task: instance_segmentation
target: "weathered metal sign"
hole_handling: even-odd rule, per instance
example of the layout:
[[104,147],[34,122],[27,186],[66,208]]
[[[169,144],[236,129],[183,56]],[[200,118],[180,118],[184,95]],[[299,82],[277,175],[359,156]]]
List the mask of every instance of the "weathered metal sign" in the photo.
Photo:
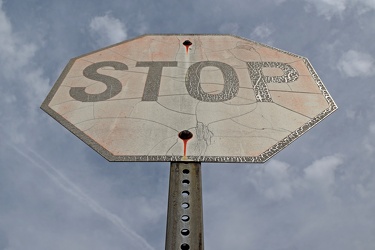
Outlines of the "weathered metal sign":
[[[320,79],[306,58],[239,37],[227,35],[145,35],[72,59],[66,67],[42,105],[44,110],[109,161],[174,161],[189,160],[203,162],[264,162],[289,144],[334,111],[337,107]],[[185,132],[191,132],[193,136],[186,136]]]

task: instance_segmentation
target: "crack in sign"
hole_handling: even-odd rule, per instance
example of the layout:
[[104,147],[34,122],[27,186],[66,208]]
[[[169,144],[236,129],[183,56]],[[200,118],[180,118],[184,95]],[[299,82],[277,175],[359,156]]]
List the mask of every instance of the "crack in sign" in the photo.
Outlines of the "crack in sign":
[[201,122],[197,121],[196,132],[197,141],[195,147],[195,155],[202,156],[204,156],[206,152],[208,147],[211,145],[211,140],[214,135],[214,133],[213,132],[209,130],[208,126],[207,126]]

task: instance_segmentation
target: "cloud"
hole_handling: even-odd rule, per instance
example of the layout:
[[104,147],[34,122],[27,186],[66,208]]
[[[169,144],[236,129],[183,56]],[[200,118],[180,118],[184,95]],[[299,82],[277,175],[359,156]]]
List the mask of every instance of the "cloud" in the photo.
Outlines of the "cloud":
[[8,80],[13,79],[19,75],[18,73],[22,67],[25,67],[30,60],[35,54],[37,47],[33,44],[28,43],[23,41],[21,37],[18,36],[13,33],[12,26],[8,18],[2,8],[2,3],[0,0],[0,55],[1,53],[0,62],[0,71],[2,76]]
[[371,55],[353,50],[349,50],[349,51],[343,54],[339,60],[337,67],[343,75],[350,77],[356,77],[363,76],[361,77],[373,76],[375,73],[375,61],[373,57],[371,57]]
[[321,15],[330,20],[333,16],[338,15],[338,16],[342,15],[345,10],[355,8],[361,12],[371,9],[375,9],[375,2],[372,0],[305,0],[307,3],[306,8],[305,6],[306,11],[310,11],[312,6],[313,8],[314,6],[319,15]]
[[318,191],[323,197],[331,188],[335,182],[335,172],[338,166],[343,163],[342,157],[337,155],[327,156],[315,161],[301,172],[297,171],[297,169],[284,162],[275,160],[271,160],[263,167],[257,169],[255,173],[251,173],[249,179],[251,183],[255,186],[256,190],[268,199],[276,201],[292,198],[295,193],[302,192]]
[[36,114],[39,110],[39,106],[46,94],[49,88],[49,81],[44,75],[43,69],[35,64],[33,60],[37,52],[41,48],[37,45],[29,42],[23,37],[14,31],[11,23],[2,7],[2,2],[0,1],[0,77],[1,84],[0,87],[0,106],[5,108],[0,111],[1,126],[7,127],[2,131],[14,141],[20,141],[23,137],[20,132],[23,126],[34,122],[38,119]]
[[[32,44],[24,43],[22,39],[13,34],[12,26],[5,13],[1,8],[0,11],[0,54],[1,52],[0,63],[1,67],[0,68],[2,75],[7,79],[12,79],[17,76],[16,72],[19,71],[19,67],[24,67],[27,63],[34,55],[36,50],[36,46]],[[2,7],[2,2],[0,2],[0,7]]]
[[273,32],[273,28],[270,25],[266,24],[262,24],[258,26],[251,32],[250,37],[255,40],[259,40],[260,41],[268,44],[272,44],[273,42],[274,41],[270,40],[269,39]]
[[347,8],[347,0],[306,0],[308,3],[307,7],[306,5],[306,10],[308,10],[313,6],[315,7],[319,15],[323,15],[324,16],[328,19],[330,19],[333,15],[340,14]]
[[270,36],[273,32],[270,27],[269,28],[266,24],[262,24],[262,25],[256,27],[252,33],[250,34],[260,38],[266,38]]
[[108,13],[103,16],[98,16],[93,18],[90,23],[89,26],[90,33],[95,40],[96,38],[96,44],[100,47],[108,46],[109,45],[123,41],[127,38],[127,30],[125,25],[118,19],[113,17]]
[[304,170],[304,182],[308,183],[309,188],[318,189],[328,190],[335,182],[335,171],[337,167],[343,163],[341,156],[327,156],[314,162]]
[[269,199],[274,200],[288,199],[292,197],[293,187],[293,178],[295,178],[291,172],[291,168],[289,164],[279,161],[275,160],[271,160],[264,168],[259,169],[255,174],[256,175],[251,174],[250,180],[259,192]]

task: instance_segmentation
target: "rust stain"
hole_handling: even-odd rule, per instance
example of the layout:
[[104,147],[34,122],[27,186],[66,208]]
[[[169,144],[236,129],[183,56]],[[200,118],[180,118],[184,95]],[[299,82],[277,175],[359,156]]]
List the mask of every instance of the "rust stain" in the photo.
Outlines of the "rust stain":
[[186,48],[186,53],[188,54],[189,47],[192,45],[192,42],[188,40],[185,40],[183,43],[183,44]]
[[179,138],[183,140],[184,146],[184,155],[183,153],[184,159],[186,159],[187,143],[193,136],[193,135],[190,131],[186,130],[182,130],[184,131],[181,131],[178,135]]

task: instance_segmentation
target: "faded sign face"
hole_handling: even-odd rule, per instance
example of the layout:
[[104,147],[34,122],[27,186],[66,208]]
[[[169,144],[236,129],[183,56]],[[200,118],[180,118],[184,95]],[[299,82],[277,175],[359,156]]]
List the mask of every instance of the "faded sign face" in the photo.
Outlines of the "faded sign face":
[[[264,162],[335,110],[337,107],[307,59],[290,53],[237,37],[220,35],[151,35],[141,37],[112,46],[71,60],[42,105],[43,109],[81,139],[110,161],[183,161],[188,160],[204,162]],[[189,131],[192,135],[185,138]]]

